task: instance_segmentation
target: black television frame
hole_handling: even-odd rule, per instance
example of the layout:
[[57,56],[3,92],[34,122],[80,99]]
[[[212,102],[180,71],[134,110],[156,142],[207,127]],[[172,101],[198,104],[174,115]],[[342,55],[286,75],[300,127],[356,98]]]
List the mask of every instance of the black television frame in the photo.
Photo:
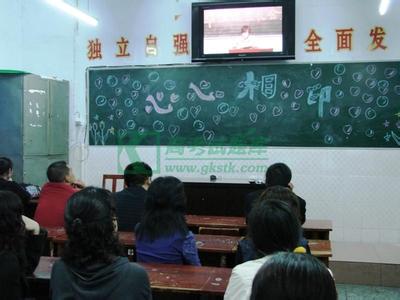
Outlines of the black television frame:
[[[262,60],[281,59],[279,60],[295,59],[295,0],[248,0],[246,1],[235,1],[213,2],[200,2],[192,3],[192,62],[213,62],[239,60]],[[282,6],[282,52],[268,52],[244,53],[204,54],[204,10],[210,9],[227,8],[256,7],[264,7],[267,6]]]

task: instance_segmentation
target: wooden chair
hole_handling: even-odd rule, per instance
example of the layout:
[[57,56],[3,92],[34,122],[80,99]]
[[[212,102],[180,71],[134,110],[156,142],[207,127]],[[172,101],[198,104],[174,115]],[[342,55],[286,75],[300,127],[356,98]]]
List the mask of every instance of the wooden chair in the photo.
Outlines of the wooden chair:
[[198,233],[200,234],[219,235],[237,236],[241,236],[239,228],[225,228],[217,227],[219,228],[211,227],[199,227]]
[[103,175],[102,186],[104,188],[106,188],[106,180],[112,180],[112,187],[111,191],[114,192],[116,192],[117,184],[117,180],[122,180],[124,179],[123,175],[117,174],[105,174]]

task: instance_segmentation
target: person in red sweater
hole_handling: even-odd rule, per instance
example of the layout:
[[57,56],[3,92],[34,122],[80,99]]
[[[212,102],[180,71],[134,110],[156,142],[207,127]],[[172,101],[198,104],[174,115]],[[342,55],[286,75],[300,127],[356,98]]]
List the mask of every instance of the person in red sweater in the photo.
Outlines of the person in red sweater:
[[71,170],[65,161],[58,161],[51,164],[50,165],[47,170],[47,175],[49,182],[43,186],[40,194],[39,201],[34,218],[42,227],[64,227],[64,210],[67,202],[71,195],[72,195],[80,189],[84,187],[82,183],[75,180]]

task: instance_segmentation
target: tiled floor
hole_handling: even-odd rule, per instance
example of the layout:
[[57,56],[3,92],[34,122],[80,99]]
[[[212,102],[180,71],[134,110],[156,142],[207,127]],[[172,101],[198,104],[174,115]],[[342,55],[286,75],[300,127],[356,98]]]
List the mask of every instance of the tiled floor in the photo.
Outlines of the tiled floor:
[[400,300],[400,288],[393,288],[373,286],[359,285],[337,284],[337,288],[339,296],[339,300],[396,300]]

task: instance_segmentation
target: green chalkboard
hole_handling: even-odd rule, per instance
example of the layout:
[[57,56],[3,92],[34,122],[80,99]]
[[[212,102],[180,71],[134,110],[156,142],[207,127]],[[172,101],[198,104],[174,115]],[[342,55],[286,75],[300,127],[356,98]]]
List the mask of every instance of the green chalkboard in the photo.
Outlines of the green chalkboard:
[[400,62],[372,62],[370,63],[238,65],[221,65],[106,68],[88,68],[89,107],[89,129],[91,145],[204,145],[338,147],[400,147]]

